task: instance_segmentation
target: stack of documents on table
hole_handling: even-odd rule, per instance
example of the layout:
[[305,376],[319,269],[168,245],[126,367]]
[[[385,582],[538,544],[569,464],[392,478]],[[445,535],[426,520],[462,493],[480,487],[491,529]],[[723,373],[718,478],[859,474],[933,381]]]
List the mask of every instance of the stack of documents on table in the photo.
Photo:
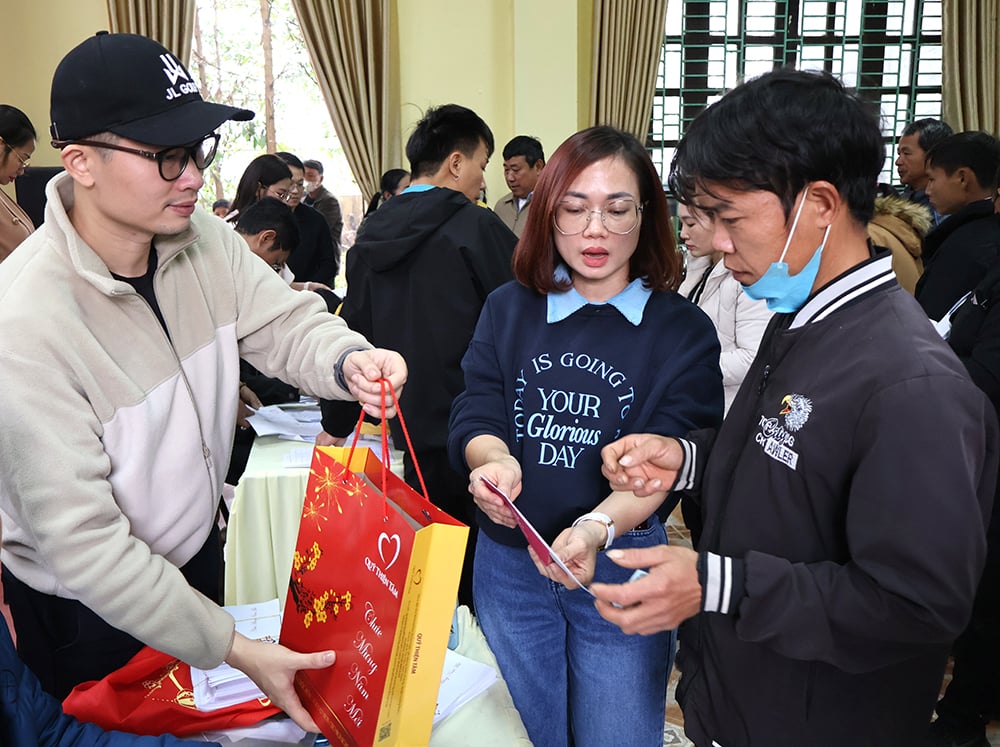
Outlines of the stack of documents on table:
[[497,679],[496,670],[492,667],[464,656],[451,649],[446,649],[441,681],[433,723],[436,724],[489,688]]
[[[350,448],[354,442],[357,437],[357,447],[368,448],[380,459],[382,458],[382,444],[381,431],[379,427],[367,422],[361,424],[360,434],[357,428],[349,435],[347,436],[344,444],[345,448]],[[388,435],[387,439],[391,456],[394,451],[392,435]]]
[[[284,468],[310,468],[312,461],[314,446],[310,445],[290,449],[283,454],[282,463]],[[363,429],[355,445],[360,448],[367,448],[373,451],[377,457],[381,459],[382,449],[381,435],[377,433],[372,434]],[[388,440],[392,462],[401,462],[402,454],[393,449],[391,435]],[[345,440],[344,447],[349,449],[354,441],[355,436],[353,432]]]
[[[191,667],[192,682],[196,707],[202,711],[211,711],[256,699],[266,697],[252,680],[242,672],[224,663],[214,669],[206,671]],[[278,598],[264,603],[223,607],[235,618],[237,632],[251,639],[274,643],[278,642],[281,626],[281,607]]]
[[284,468],[303,468],[307,469],[311,466],[314,448],[311,444],[310,446],[295,447],[291,449],[283,454],[282,463]]
[[276,435],[286,438],[313,441],[322,429],[320,408],[316,405],[287,404],[289,405],[272,405],[261,407],[247,418],[247,422],[251,425],[258,436]]

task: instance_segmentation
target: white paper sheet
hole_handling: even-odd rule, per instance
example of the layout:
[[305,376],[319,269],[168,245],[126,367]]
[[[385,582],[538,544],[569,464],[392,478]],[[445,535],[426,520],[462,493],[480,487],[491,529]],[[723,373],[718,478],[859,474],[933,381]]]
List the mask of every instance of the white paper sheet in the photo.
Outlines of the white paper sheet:
[[433,723],[437,723],[490,687],[497,679],[497,674],[493,667],[473,660],[447,648],[443,667],[441,681]]
[[317,408],[314,416],[311,409],[296,409],[288,412],[277,405],[271,405],[260,408],[247,418],[248,422],[259,436],[273,435],[297,437],[314,441],[322,429],[319,413]]
[[[212,711],[266,696],[244,673],[224,663],[212,670],[202,670],[191,666],[192,682],[196,707],[202,711]],[[249,638],[277,644],[280,632],[282,607],[277,598],[264,603],[223,607],[234,617],[236,631]]]

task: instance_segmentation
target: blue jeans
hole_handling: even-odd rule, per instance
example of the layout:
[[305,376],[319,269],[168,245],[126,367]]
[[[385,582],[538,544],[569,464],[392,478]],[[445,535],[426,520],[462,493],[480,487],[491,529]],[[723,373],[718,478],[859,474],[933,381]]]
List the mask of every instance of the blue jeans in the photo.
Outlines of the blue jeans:
[[[597,614],[592,597],[581,589],[570,590],[538,574],[526,550],[499,544],[480,531],[475,555],[473,583],[477,618],[492,649],[529,736],[536,747],[607,747],[663,747],[667,682],[674,655],[676,634],[670,631],[650,636],[629,636]],[[614,548],[648,547],[666,543],[665,529],[653,518],[651,528],[630,532],[614,541]],[[619,567],[599,553],[595,579],[606,583],[626,582],[633,571]]]

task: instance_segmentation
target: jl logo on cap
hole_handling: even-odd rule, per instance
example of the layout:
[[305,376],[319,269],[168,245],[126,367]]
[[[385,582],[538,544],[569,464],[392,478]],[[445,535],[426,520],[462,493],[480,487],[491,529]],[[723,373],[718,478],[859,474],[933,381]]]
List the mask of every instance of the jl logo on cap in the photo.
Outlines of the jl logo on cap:
[[[188,73],[184,68],[170,53],[159,55],[164,66],[163,70],[170,82],[170,86],[166,92],[166,100],[177,98],[186,93],[199,93],[197,86],[192,82]],[[174,88],[180,78],[184,78],[189,81],[180,85],[178,93]]]

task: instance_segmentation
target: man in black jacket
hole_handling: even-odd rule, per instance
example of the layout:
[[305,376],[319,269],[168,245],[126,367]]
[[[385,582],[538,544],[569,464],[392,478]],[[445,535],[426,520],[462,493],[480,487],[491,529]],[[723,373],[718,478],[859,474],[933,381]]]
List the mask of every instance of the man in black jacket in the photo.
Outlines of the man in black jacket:
[[949,216],[926,235],[922,250],[924,273],[916,284],[915,297],[931,320],[939,320],[967,293],[974,288],[1000,254],[1000,220],[994,213],[993,199],[996,187],[996,176],[1000,163],[1000,144],[994,137],[982,132],[963,132],[952,136],[932,147],[927,158],[928,183],[925,190],[936,210]]
[[[347,253],[346,268],[348,290],[341,314],[350,327],[382,345],[402,353],[409,367],[409,380],[400,404],[413,441],[413,454],[404,454],[405,480],[416,489],[420,489],[413,463],[415,457],[425,478],[430,500],[468,525],[474,523],[473,503],[468,493],[468,478],[451,470],[446,449],[448,421],[452,400],[465,389],[461,363],[488,293],[513,278],[511,260],[517,239],[495,214],[474,204],[484,184],[483,173],[494,147],[493,133],[482,119],[466,107],[450,104],[428,110],[405,147],[413,178],[410,187],[369,216],[364,234]],[[323,429],[337,437],[349,431],[358,412],[334,403],[338,416],[327,413]],[[459,591],[460,602],[471,603],[472,533]],[[401,432],[393,427],[395,446],[406,449]]]
[[[929,747],[989,747],[985,724],[1000,715],[1000,503],[995,495],[992,516],[988,527],[986,566],[978,587],[971,620],[953,646],[954,663],[951,680],[944,695],[935,707],[939,718],[931,725],[932,740]],[[997,259],[964,302],[949,318],[948,342],[975,382],[990,399],[995,410],[1000,414],[1000,259]]]
[[671,183],[681,199],[695,204],[714,221],[714,245],[748,293],[778,311],[721,429],[672,440],[650,435],[630,436],[605,448],[603,468],[613,487],[645,494],[669,486],[692,491],[682,502],[698,552],[677,546],[609,552],[620,565],[649,568],[649,575],[629,585],[592,585],[602,615],[628,632],[647,633],[681,624],[678,693],[688,735],[698,747],[816,747],[924,744],[951,643],[967,623],[985,556],[985,531],[996,483],[1000,434],[993,409],[893,275],[889,252],[873,253],[864,228],[873,211],[876,180],[885,156],[877,120],[869,107],[825,74],[778,70],[735,88],[692,122],[672,161]]

